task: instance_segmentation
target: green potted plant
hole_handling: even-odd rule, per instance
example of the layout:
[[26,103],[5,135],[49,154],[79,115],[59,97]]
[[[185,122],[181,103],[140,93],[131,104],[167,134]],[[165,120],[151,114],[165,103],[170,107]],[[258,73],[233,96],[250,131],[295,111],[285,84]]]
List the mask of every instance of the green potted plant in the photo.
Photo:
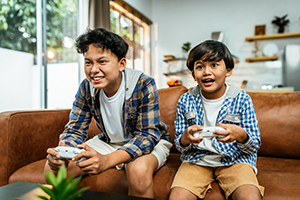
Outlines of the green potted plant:
[[287,15],[282,16],[284,17],[277,17],[276,15],[274,20],[272,20],[272,24],[274,24],[278,26],[278,33],[283,33],[284,31],[285,26],[288,25],[289,21],[289,20],[285,18],[289,15],[285,14]]
[[[78,189],[76,186],[79,181],[80,181],[81,177],[75,178],[74,180],[74,176],[72,176],[68,179],[66,179],[66,168],[63,164],[63,166],[61,166],[56,177],[53,173],[54,172],[49,172],[45,174],[45,178],[47,179],[48,183],[52,185],[52,189],[44,185],[39,185],[39,186],[44,192],[50,196],[50,200],[72,200],[81,195],[87,188]],[[40,195],[38,195],[39,198],[45,200],[49,200],[49,197]]]
[[186,58],[186,54],[187,54],[191,47],[191,43],[189,42],[187,42],[183,44],[182,49],[183,53],[183,57]]

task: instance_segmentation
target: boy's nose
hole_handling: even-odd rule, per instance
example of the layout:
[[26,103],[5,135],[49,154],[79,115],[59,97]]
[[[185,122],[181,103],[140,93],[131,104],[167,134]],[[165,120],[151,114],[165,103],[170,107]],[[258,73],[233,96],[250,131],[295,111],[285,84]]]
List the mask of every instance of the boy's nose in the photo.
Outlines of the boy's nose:
[[210,67],[205,67],[204,70],[205,75],[206,74],[210,74],[211,72],[211,71]]
[[92,65],[91,72],[92,73],[98,72],[99,70],[99,68],[97,64],[93,64],[95,65]]

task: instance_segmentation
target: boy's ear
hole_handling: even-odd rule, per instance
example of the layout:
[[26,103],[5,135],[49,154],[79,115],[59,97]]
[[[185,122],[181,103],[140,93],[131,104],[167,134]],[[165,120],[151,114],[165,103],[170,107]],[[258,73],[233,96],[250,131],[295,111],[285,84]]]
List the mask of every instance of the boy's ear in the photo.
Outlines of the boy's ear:
[[230,77],[232,75],[233,69],[229,68],[226,68],[227,73],[226,71],[226,77]]
[[193,72],[192,70],[192,76],[195,81],[195,79],[194,70]]
[[119,62],[119,70],[120,72],[124,70],[126,68],[127,62],[125,58],[122,58]]

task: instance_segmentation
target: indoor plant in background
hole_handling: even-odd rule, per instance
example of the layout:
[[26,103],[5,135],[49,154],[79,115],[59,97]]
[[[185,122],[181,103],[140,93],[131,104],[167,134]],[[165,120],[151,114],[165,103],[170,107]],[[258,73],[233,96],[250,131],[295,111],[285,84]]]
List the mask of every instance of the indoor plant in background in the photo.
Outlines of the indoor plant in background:
[[49,200],[49,196],[50,196],[50,200],[72,200],[82,195],[81,194],[88,188],[77,189],[76,184],[80,181],[81,177],[75,178],[74,180],[74,176],[69,177],[71,178],[66,179],[66,169],[65,165],[61,166],[56,177],[51,171],[45,174],[45,176],[49,184],[51,184],[51,188],[44,185],[39,185],[40,188],[47,194],[46,196],[38,195],[39,198],[45,200]]
[[289,15],[287,14],[282,17],[277,17],[276,15],[274,20],[272,20],[272,24],[276,24],[274,25],[278,26],[278,33],[284,33],[284,29],[287,24],[288,26],[289,20],[285,18]]
[[191,47],[191,43],[189,42],[187,42],[183,44],[182,49],[183,54],[183,58],[186,58],[186,56]]

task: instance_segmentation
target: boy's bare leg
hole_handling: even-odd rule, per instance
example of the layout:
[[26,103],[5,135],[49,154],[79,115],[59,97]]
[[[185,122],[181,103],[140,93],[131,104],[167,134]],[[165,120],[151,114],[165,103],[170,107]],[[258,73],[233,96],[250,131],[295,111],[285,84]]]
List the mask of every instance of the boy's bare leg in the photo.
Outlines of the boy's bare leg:
[[198,198],[198,197],[189,191],[183,188],[179,187],[176,187],[172,188],[170,193],[169,200],[197,200]]
[[233,192],[231,196],[233,200],[260,200],[262,199],[261,196],[259,189],[256,186],[252,185],[241,185]]
[[153,181],[153,173],[157,170],[158,164],[157,158],[152,154],[148,154],[140,157],[129,163],[128,164],[125,169],[126,169],[126,173],[129,187],[128,195],[137,196],[141,197],[154,198]]

